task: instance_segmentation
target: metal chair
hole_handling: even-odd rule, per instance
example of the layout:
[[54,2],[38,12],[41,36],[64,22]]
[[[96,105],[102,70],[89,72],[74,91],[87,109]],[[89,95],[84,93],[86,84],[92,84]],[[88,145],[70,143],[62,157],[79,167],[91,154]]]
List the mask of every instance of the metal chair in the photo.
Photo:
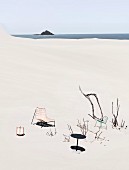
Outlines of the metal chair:
[[104,116],[102,120],[100,119],[96,119],[95,127],[103,128],[103,126],[106,130],[107,128],[107,123],[108,117],[106,116]]

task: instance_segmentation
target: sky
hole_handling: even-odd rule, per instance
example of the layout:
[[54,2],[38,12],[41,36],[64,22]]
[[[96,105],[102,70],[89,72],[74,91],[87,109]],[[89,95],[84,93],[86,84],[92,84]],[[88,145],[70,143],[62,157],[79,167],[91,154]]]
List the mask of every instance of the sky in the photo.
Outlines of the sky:
[[56,34],[65,34],[70,33],[68,34],[75,33],[79,34],[92,33],[129,33],[129,0],[0,0],[0,25],[6,29],[10,34],[31,34],[40,33],[43,31],[48,30]]

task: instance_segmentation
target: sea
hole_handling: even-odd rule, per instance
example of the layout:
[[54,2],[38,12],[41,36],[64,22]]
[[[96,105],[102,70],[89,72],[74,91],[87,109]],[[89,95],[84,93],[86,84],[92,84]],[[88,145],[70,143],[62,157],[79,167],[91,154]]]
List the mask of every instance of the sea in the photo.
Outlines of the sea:
[[30,34],[18,35],[14,35],[12,36],[24,38],[37,39],[92,39],[92,38],[96,39],[94,38],[99,39],[110,39],[125,40],[129,40],[129,33],[125,34],[124,33],[122,34],[60,34],[50,35]]

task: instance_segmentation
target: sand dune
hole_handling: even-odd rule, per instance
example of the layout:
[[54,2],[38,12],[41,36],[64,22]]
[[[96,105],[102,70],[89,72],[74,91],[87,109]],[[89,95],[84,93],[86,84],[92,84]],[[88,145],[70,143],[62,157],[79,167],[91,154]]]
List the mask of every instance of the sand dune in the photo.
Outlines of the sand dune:
[[[129,88],[129,81],[128,79],[129,71],[128,67],[129,63],[129,41],[89,39],[79,40],[48,39],[44,40],[36,40],[15,38],[10,36],[0,29],[0,60],[0,87],[1,91],[0,100],[0,119],[1,169],[6,170],[45,169],[50,170],[54,169],[59,170],[83,169],[100,170],[106,169],[107,170],[120,169],[128,170],[129,138],[129,130],[112,130],[110,120],[112,119],[111,108],[111,102],[119,98],[120,103],[119,122],[123,119],[129,124],[129,98],[128,94]],[[69,142],[63,143],[64,138],[62,134],[69,134],[67,124],[70,124],[75,132],[80,133],[80,130],[76,127],[77,119],[84,119],[90,121],[92,126],[95,122],[88,115],[91,111],[91,107],[88,101],[82,95],[79,90],[79,84],[85,93],[95,93],[98,95],[104,114],[109,117],[108,126],[108,130],[103,130],[103,135],[109,140],[102,143],[98,142],[90,143],[90,136],[87,136],[87,142],[83,140],[78,142],[87,150],[80,154],[73,152],[69,147],[77,142],[73,139]],[[56,120],[56,125],[57,135],[50,137],[46,135],[50,128],[41,128],[31,125],[32,116],[36,107],[45,107],[49,116]],[[26,135],[22,138],[16,136],[15,131],[17,126],[24,126]]]

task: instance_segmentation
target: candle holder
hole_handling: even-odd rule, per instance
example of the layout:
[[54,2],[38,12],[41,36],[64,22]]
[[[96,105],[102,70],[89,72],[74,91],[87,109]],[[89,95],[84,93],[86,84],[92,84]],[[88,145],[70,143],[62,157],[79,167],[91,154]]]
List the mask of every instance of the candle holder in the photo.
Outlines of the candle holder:
[[24,127],[19,126],[21,127],[16,127],[16,135],[19,136],[24,136],[25,135],[24,131]]

